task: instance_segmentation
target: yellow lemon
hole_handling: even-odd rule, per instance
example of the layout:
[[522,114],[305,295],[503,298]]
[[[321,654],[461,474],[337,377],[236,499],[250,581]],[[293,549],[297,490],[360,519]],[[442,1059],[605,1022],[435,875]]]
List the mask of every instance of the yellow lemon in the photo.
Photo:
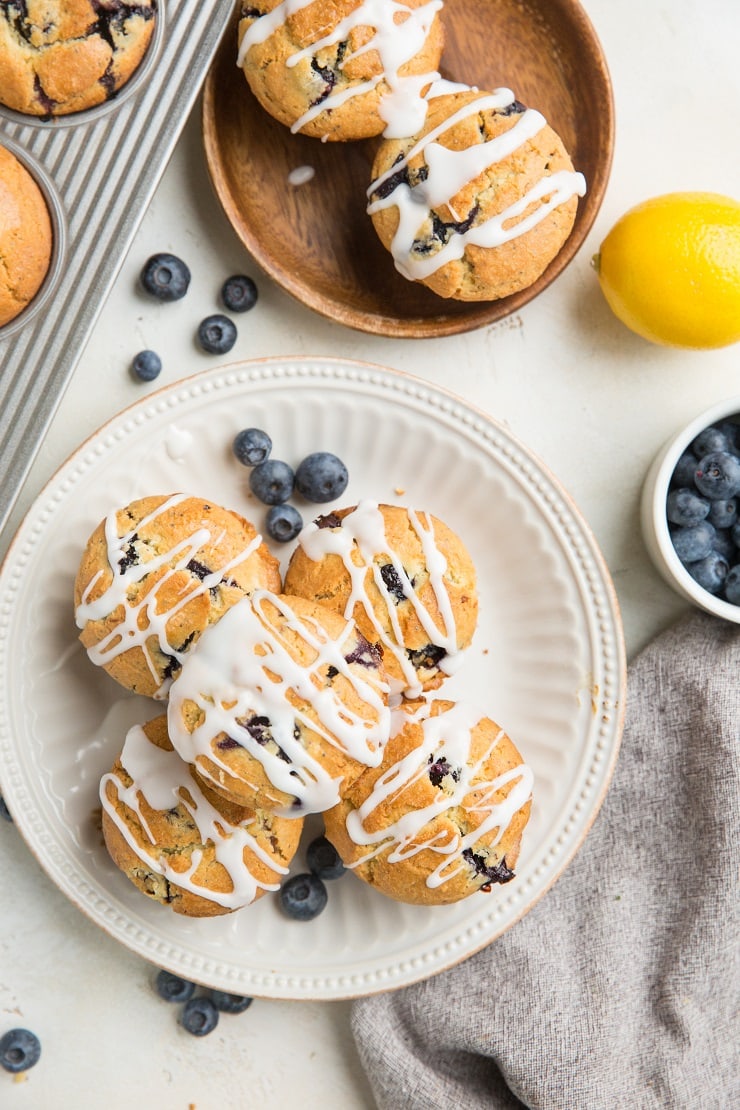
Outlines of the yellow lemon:
[[712,192],[675,192],[646,200],[623,215],[607,235],[593,261],[606,300],[617,317],[637,334],[655,343],[684,348],[716,348],[740,341],[740,201]]

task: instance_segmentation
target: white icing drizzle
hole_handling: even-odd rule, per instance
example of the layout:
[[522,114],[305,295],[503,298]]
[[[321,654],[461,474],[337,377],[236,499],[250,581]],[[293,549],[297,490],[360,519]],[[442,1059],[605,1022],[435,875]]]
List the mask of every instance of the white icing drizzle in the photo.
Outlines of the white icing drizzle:
[[[137,725],[128,731],[120,759],[121,763],[133,781],[127,788],[114,773],[105,774],[100,781],[100,797],[103,807],[132,850],[148,869],[163,876],[170,883],[230,910],[235,910],[253,902],[261,891],[275,891],[280,882],[264,883],[257,879],[248,868],[244,853],[246,848],[278,875],[285,875],[289,870],[260,845],[251,831],[256,825],[254,814],[237,825],[232,824],[210,803],[185,764],[176,752],[162,750],[149,741],[143,728]],[[142,797],[153,810],[167,811],[179,805],[186,809],[197,827],[202,845],[212,843],[216,860],[226,869],[233,889],[226,892],[208,890],[193,878],[204,854],[199,848],[192,852],[189,867],[183,871],[174,869],[156,842],[142,811]],[[135,813],[149,841],[149,847],[141,844],[107,795],[107,783],[113,784],[119,801]]]
[[[366,44],[343,58],[342,66],[370,51],[378,51],[382,73],[354,87],[334,91],[306,111],[290,128],[293,133],[301,130],[309,122],[324,111],[330,111],[350,99],[372,90],[384,77],[389,90],[381,98],[378,111],[386,126],[384,132],[385,137],[394,138],[416,133],[422,126],[426,116],[427,104],[422,94],[423,89],[441,76],[435,71],[420,75],[401,76],[400,70],[422,49],[436,15],[443,7],[443,0],[430,0],[416,8],[391,0],[362,0],[330,32],[307,47],[292,54],[286,64],[293,67],[306,57],[311,58],[320,50],[347,39],[356,27],[370,27],[374,31]],[[237,62],[241,68],[250,48],[265,41],[289,18],[315,0],[283,0],[271,11],[261,16],[250,25],[241,42]],[[396,22],[396,15],[404,16],[403,22]]]
[[[159,677],[147,644],[148,638],[155,637],[162,652],[182,663],[187,653],[179,650],[168,641],[166,627],[169,620],[196,597],[216,586],[233,569],[245,561],[261,544],[263,538],[259,534],[236,556],[200,579],[194,575],[188,589],[178,594],[176,603],[160,613],[157,609],[168,580],[195,559],[200,549],[215,538],[207,528],[198,528],[170,549],[149,560],[126,565],[126,551],[137,533],[161,515],[188,499],[188,495],[178,494],[172,496],[121,536],[117,535],[117,511],[112,511],[105,519],[105,530],[108,563],[113,579],[99,598],[88,600],[102,572],[98,572],[86,586],[75,612],[76,626],[81,629],[90,621],[102,620],[120,606],[124,614],[121,622],[96,644],[86,650],[92,662],[101,666],[128,650],[136,647],[142,650],[153,678],[159,683]],[[127,596],[130,586],[163,567],[167,568],[154,589],[145,594],[137,605],[132,605]],[[159,685],[154,697],[161,698],[165,696],[171,681],[167,679]],[[217,536],[213,545],[217,547],[223,537]]]
[[307,165],[303,165],[292,169],[288,175],[288,183],[292,186],[297,187],[307,183],[312,180],[315,175],[314,167]]
[[[345,617],[350,618],[358,604],[362,607],[385,650],[397,660],[403,679],[392,681],[392,692],[418,698],[422,689],[416,670],[407,653],[394,599],[382,576],[380,565],[374,561],[379,555],[391,563],[416,614],[431,643],[444,649],[446,653],[437,666],[447,675],[454,674],[463,661],[463,652],[458,645],[455,619],[445,581],[447,561],[435,541],[432,518],[427,514],[407,510],[410,523],[421,543],[429,575],[429,580],[443,623],[443,629],[438,628],[429,611],[413,587],[386,533],[384,517],[376,501],[364,500],[341,520],[341,528],[321,528],[313,522],[305,526],[299,537],[299,544],[311,560],[318,561],[328,554],[335,554],[341,558],[350,577],[351,591],[344,610]],[[391,626],[391,635],[384,627],[367,592],[367,568],[372,570],[372,580],[385,602]],[[353,550],[362,556],[358,566],[352,558]]]
[[[497,831],[489,843],[492,848],[498,843],[515,814],[531,799],[533,775],[529,766],[523,763],[487,781],[473,782],[505,733],[500,729],[478,760],[471,760],[472,731],[484,715],[470,703],[459,702],[435,717],[429,716],[433,702],[425,702],[411,715],[401,709],[394,712],[392,734],[396,734],[411,720],[421,724],[423,733],[422,744],[384,771],[361,806],[347,815],[346,826],[351,841],[371,850],[349,866],[356,867],[384,851],[389,863],[397,863],[426,849],[440,855],[440,862],[427,877],[426,886],[435,888],[450,880],[467,867],[463,852],[474,847],[488,832]],[[375,831],[369,831],[366,825],[376,809],[429,773],[430,763],[442,757],[459,776],[456,782],[448,775],[449,790],[439,789],[436,800],[427,807],[408,810],[398,820]],[[439,840],[439,834],[424,836],[425,826],[437,816],[456,807],[465,807],[471,812],[483,815],[481,823],[473,831]],[[503,799],[494,802],[495,794],[510,783],[514,784]],[[468,794],[481,797],[466,804]]]
[[[459,222],[450,202],[462,187],[494,164],[509,156],[537,134],[546,124],[544,117],[534,109],[525,109],[507,131],[489,141],[461,150],[451,150],[436,142],[437,138],[469,115],[488,110],[502,110],[516,102],[513,93],[508,88],[501,88],[466,104],[416,142],[405,156],[372,182],[368,190],[368,198],[391,177],[406,167],[416,155],[423,153],[428,169],[427,178],[412,187],[402,181],[385,197],[370,201],[367,211],[371,214],[392,206],[398,207],[399,223],[390,247],[397,270],[411,280],[423,280],[447,263],[460,259],[468,245],[495,248],[531,230],[554,209],[575,195],[583,196],[587,188],[582,173],[566,170],[544,176],[517,202],[490,218],[463,231],[452,229],[448,241],[434,254],[423,256],[413,253],[413,246],[425,224],[432,219],[432,210],[446,204]],[[535,202],[541,202],[526,218],[518,219]],[[519,220],[510,227],[503,226],[510,220]],[[440,95],[432,88],[432,96]]]
[[[335,641],[315,619],[296,615],[288,600],[261,589],[239,602],[201,636],[196,649],[189,654],[171,688],[169,706],[169,731],[174,746],[188,763],[204,757],[231,777],[235,773],[212,746],[213,738],[223,733],[259,761],[272,785],[296,799],[296,803],[276,811],[290,817],[325,810],[338,802],[341,779],[332,777],[321,762],[311,756],[295,733],[298,724],[318,733],[324,742],[365,766],[378,766],[391,727],[386,686],[372,669],[366,679],[344,659],[354,646],[355,628],[351,621]],[[344,704],[319,672],[328,665],[344,676],[365,705],[361,714]],[[273,605],[287,622],[287,627],[309,644],[314,660],[306,667],[294,660],[278,623],[268,611]],[[269,722],[269,733],[290,762],[270,751],[246,727],[255,716]],[[182,708],[185,701],[197,704],[203,719],[191,734],[183,725]],[[311,707],[312,715],[291,704],[287,696],[292,690]],[[198,772],[206,776],[209,770],[198,761]],[[216,786],[220,785],[216,774],[211,777]]]

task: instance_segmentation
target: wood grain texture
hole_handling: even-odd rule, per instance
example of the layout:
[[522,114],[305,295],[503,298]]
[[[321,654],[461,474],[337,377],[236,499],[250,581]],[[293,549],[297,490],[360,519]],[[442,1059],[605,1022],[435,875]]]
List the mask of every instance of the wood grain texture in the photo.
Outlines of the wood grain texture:
[[[217,196],[238,237],[256,261],[276,283],[301,302],[334,321],[369,333],[397,337],[420,338],[457,334],[497,321],[517,310],[548,286],[577,253],[599,210],[611,167],[614,137],[613,97],[607,65],[598,39],[578,0],[447,0],[442,14],[447,37],[441,65],[442,76],[487,90],[508,86],[522,102],[541,111],[565,142],[576,168],[585,174],[588,191],[580,203],[574,229],[561,252],[535,284],[509,298],[485,303],[448,301],[397,274],[390,254],[380,245],[366,210],[366,196],[377,139],[351,143],[326,143],[292,133],[260,108],[236,63],[236,23],[225,36],[206,80],[203,103],[203,133],[208,170]],[[289,183],[290,172],[308,165],[315,171],[309,182],[295,187]]]

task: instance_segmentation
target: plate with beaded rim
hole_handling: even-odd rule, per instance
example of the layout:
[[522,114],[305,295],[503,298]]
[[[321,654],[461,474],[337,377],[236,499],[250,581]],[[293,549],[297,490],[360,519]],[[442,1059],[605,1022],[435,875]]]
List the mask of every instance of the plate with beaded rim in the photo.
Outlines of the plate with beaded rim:
[[[155,965],[228,992],[287,999],[347,999],[399,987],[441,971],[483,947],[517,922],[563,872],[585,837],[605,795],[617,755],[623,722],[626,672],[621,622],[612,583],[593,536],[572,500],[541,462],[501,424],[449,392],[404,374],[367,363],[339,359],[273,358],[211,369],[152,394],[116,416],[74,452],[33,502],[10,547],[0,574],[0,786],[20,832],[54,883],[105,932]],[[230,451],[235,433],[247,425],[264,427],[273,438],[275,455],[294,463],[315,449],[332,450],[346,461],[351,477],[342,504],[366,498],[428,510],[458,531],[476,563],[480,587],[480,623],[461,669],[444,682],[444,696],[474,700],[507,731],[534,771],[534,802],[514,881],[450,906],[429,908],[396,903],[348,873],[330,885],[327,909],[308,924],[287,919],[272,894],[234,913],[206,920],[185,919],[143,897],[109,860],[100,836],[98,784],[122,746],[127,729],[154,716],[160,703],[128,694],[88,660],[74,625],[72,587],[82,550],[92,529],[112,509],[147,494],[181,491],[208,498],[241,512],[261,528],[264,510],[249,494],[246,471]],[[305,870],[305,845],[320,827],[320,817],[310,819],[291,872]],[[292,545],[274,549],[285,567]]]

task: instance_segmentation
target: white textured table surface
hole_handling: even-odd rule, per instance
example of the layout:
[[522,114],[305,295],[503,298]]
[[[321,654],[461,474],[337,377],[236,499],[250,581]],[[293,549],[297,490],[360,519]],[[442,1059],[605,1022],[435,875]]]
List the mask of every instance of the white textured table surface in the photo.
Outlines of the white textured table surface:
[[[213,309],[220,282],[231,273],[247,271],[259,281],[260,303],[239,321],[239,339],[228,360],[275,355],[335,355],[366,360],[410,372],[453,389],[502,420],[539,455],[570,491],[596,535],[614,580],[623,615],[629,656],[684,609],[649,565],[639,532],[638,501],[643,473],[664,439],[695,413],[740,389],[740,347],[700,354],[651,347],[626,331],[608,312],[588,260],[621,212],[648,196],[678,189],[706,189],[738,196],[740,177],[740,71],[736,57],[740,34],[740,6],[730,0],[622,0],[587,0],[584,4],[604,45],[614,84],[617,125],[615,161],[606,199],[587,243],[566,273],[534,303],[498,325],[448,339],[412,341],[372,337],[333,325],[293,302],[258,272],[234,236],[212,195],[204,164],[197,113],[189,122],[124,264],[25,488],[2,547],[33,497],[73,448],[110,416],[153,388],[133,382],[127,368],[135,351],[155,346],[166,363],[157,385],[169,383],[215,363],[195,349],[192,337],[197,321]],[[34,1030],[42,1041],[42,1061],[20,1081],[0,1072],[0,1107],[40,1110],[115,1110],[133,1105],[166,1110],[257,1107],[364,1108],[374,1105],[348,1031],[348,1003],[287,1003],[258,999],[244,1015],[223,1018],[214,1034],[197,1040],[178,1027],[175,1012],[152,991],[152,969],[89,923],[48,880],[11,825],[0,821],[0,1033],[18,1024]],[[156,250],[170,250],[189,260],[194,276],[187,299],[161,307],[135,292],[136,278],[144,260]]]

